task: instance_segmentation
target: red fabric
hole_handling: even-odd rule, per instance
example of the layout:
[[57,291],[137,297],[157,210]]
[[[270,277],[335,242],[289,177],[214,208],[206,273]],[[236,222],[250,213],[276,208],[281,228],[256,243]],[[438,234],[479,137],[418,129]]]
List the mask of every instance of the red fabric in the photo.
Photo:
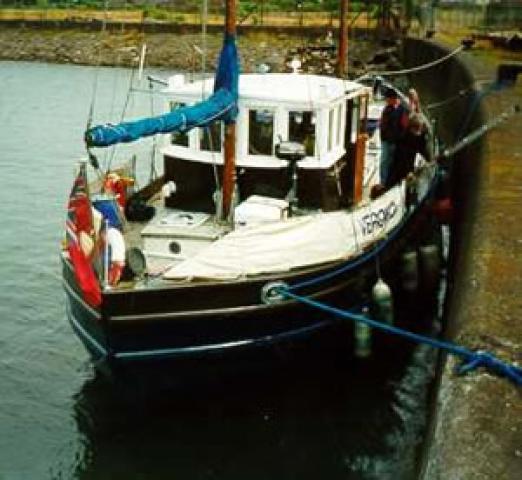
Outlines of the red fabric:
[[74,222],[76,226],[77,234],[78,236],[81,231],[83,231],[90,235],[93,229],[92,218],[92,214],[90,202],[86,195],[70,199],[69,208],[74,209],[75,218]]
[[102,302],[102,298],[101,291],[98,280],[95,275],[91,265],[89,261],[76,243],[69,242],[68,248],[69,256],[74,268],[76,280],[82,291],[84,298],[89,305],[96,307],[100,306]]
[[401,117],[400,122],[401,127],[402,125],[403,130],[406,130],[408,126],[409,122],[409,118],[408,114],[406,110],[404,110]]
[[450,198],[446,197],[435,202],[433,206],[433,211],[439,222],[443,224],[451,224],[453,219],[453,206]]
[[75,277],[85,299],[91,306],[98,307],[102,302],[102,295],[98,280],[95,274],[90,261],[81,249],[79,239],[80,233],[83,232],[90,236],[93,230],[91,204],[87,194],[85,166],[82,166],[73,186],[69,200],[66,228],[67,248],[71,262],[73,266]]
[[113,286],[118,284],[122,274],[124,266],[123,264],[116,262],[112,262],[109,269],[108,276],[109,284]]
[[125,207],[126,199],[126,185],[124,181],[120,179],[113,183],[113,189],[116,195],[116,198],[120,206],[124,208]]
[[108,193],[113,193],[115,196],[119,205],[124,209],[126,202],[127,186],[133,184],[133,181],[130,179],[121,178],[119,177],[115,178],[107,177],[104,183],[104,190]]

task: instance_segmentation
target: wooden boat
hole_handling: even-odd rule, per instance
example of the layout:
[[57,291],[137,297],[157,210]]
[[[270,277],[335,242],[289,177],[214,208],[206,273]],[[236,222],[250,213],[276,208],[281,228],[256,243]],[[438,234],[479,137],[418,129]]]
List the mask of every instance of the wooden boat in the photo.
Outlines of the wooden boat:
[[[385,103],[374,95],[371,87],[344,79],[303,74],[240,74],[237,98],[234,94],[234,74],[221,99],[223,66],[221,61],[216,78],[185,84],[175,75],[164,90],[166,116],[143,123],[96,127],[87,132],[89,146],[101,144],[91,139],[119,135],[118,142],[134,139],[135,130],[160,131],[165,174],[119,204],[114,193],[126,194],[109,183],[117,177],[105,171],[103,183],[87,188],[85,163],[81,166],[71,197],[66,248],[62,250],[63,276],[67,302],[67,314],[73,328],[96,362],[116,364],[201,356],[296,340],[331,327],[335,320],[277,293],[280,286],[310,297],[352,308],[366,301],[379,272],[393,283],[402,253],[424,242],[434,220],[430,208],[437,181],[437,166],[421,160],[412,176],[374,198],[379,178],[379,130],[369,137],[368,122],[377,119]],[[126,244],[126,265],[122,279],[110,278],[115,256],[122,240]],[[77,206],[94,206],[86,229],[79,224]],[[226,35],[224,51],[230,56],[231,35]],[[101,228],[91,217],[103,210]],[[186,122],[203,109],[206,117]],[[202,92],[215,93],[202,102]]]

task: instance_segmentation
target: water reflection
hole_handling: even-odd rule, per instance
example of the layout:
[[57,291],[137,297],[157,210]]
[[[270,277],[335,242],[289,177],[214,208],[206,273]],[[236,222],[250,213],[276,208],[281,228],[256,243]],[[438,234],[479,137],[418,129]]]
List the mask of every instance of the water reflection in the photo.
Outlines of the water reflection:
[[98,375],[87,381],[75,399],[74,411],[78,429],[85,442],[84,456],[77,465],[76,477],[80,479],[149,478],[214,478],[233,479],[300,478],[359,479],[414,478],[416,449],[420,442],[426,419],[426,398],[435,356],[427,349],[396,344],[393,356],[377,356],[370,361],[354,363],[354,359],[341,352],[324,351],[304,356],[279,357],[269,364],[243,364],[241,369],[216,364],[203,372],[179,375],[164,371],[151,373],[147,376],[107,379]]

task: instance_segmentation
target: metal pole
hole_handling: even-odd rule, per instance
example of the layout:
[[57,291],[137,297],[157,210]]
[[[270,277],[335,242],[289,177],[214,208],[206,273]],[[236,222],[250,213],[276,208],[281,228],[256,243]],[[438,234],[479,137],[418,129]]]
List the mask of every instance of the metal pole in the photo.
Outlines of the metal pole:
[[[207,33],[208,11],[208,0],[203,0],[202,5],[202,61],[201,59],[202,64],[201,69],[202,67],[202,78],[204,78],[206,71],[206,62],[207,40]],[[204,92],[203,93],[203,97],[205,97]],[[204,81],[203,84],[204,86]]]
[[518,105],[515,105],[510,108],[499,115],[498,115],[460,140],[454,145],[444,150],[441,156],[448,159],[481,137],[486,133],[511,117],[520,113],[521,109]]
[[109,244],[108,239],[109,221],[106,219],[104,222],[105,239],[104,246],[104,280],[103,278],[104,289],[110,289],[109,282]]

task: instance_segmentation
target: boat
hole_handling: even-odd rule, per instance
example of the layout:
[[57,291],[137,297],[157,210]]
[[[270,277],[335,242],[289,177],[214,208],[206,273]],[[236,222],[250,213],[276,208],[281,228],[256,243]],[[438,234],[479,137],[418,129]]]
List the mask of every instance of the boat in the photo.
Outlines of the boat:
[[[331,316],[318,314],[299,302],[281,294],[285,288],[316,300],[352,308],[367,303],[376,280],[382,277],[393,285],[403,253],[416,250],[432,234],[434,222],[432,207],[439,178],[437,164],[420,159],[413,173],[386,191],[379,187],[379,150],[378,119],[385,103],[377,87],[341,78],[295,73],[239,74],[233,27],[228,24],[215,79],[184,83],[178,74],[171,77],[164,88],[165,112],[162,116],[120,124],[90,127],[85,134],[91,162],[82,161],[70,196],[65,240],[61,256],[68,320],[97,365],[127,365],[185,358],[200,358],[308,339],[338,323]],[[100,172],[94,149],[134,140],[155,134],[164,159],[164,174],[136,191],[128,169]],[[87,180],[89,168],[95,181]]]

